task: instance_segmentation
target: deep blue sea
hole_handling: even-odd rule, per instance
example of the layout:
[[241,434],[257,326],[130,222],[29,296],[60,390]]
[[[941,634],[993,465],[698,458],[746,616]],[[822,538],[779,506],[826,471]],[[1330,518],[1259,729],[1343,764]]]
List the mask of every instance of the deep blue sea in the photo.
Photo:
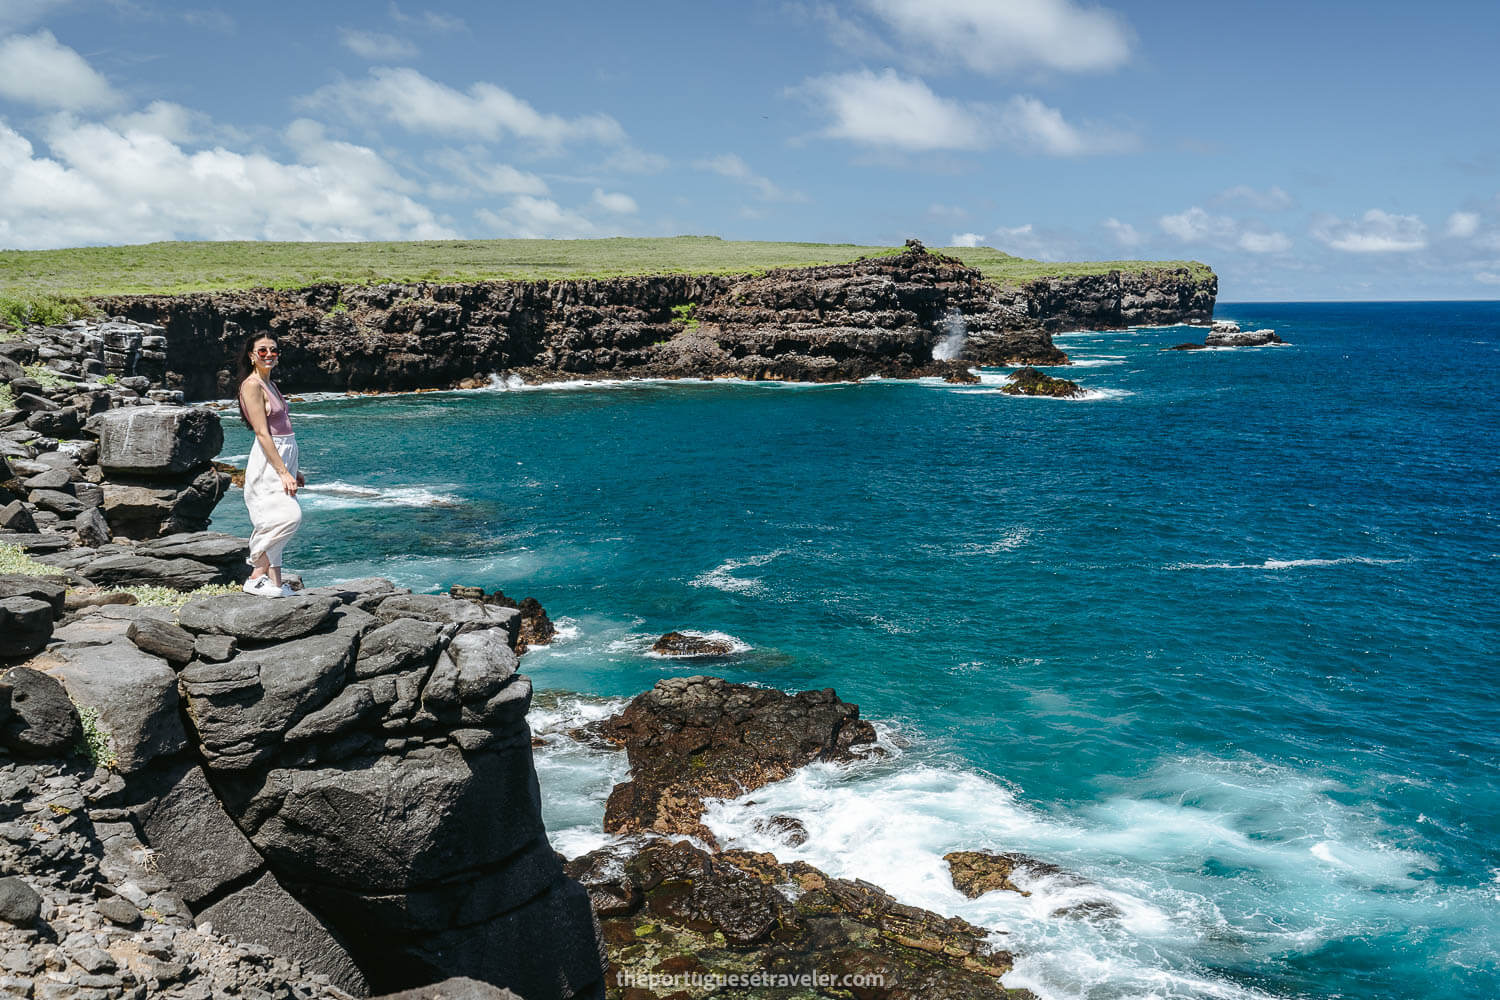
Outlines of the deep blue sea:
[[[1162,349],[1204,334],[1184,327],[1059,335],[1085,400],[1008,398],[996,369],[977,387],[886,381],[838,385],[639,383],[320,400],[293,406],[308,479],[305,527],[287,557],[312,585],[376,573],[425,592],[464,582],[537,597],[563,627],[563,640],[522,660],[537,689],[538,766],[553,843],[570,855],[600,844],[604,798],[625,767],[560,735],[669,675],[703,673],[785,689],[833,687],[880,727],[891,756],[845,768],[820,765],[709,814],[720,840],[878,883],[903,900],[999,929],[1019,960],[1005,982],[1048,998],[1207,997],[1491,998],[1500,995],[1500,486],[1500,303],[1222,305],[1217,316],[1277,330],[1290,346],[1185,352]],[[1083,878],[1036,879],[1031,897],[997,891],[970,902],[951,887],[942,854],[962,848],[1025,852]],[[741,652],[707,665],[649,655],[656,635],[683,628],[732,636]],[[812,835],[794,848],[755,831],[756,819],[794,814]],[[248,531],[240,496],[231,494],[214,522],[222,531]],[[231,427],[225,453],[244,456],[251,438]],[[1090,920],[1053,914],[1095,900]]]

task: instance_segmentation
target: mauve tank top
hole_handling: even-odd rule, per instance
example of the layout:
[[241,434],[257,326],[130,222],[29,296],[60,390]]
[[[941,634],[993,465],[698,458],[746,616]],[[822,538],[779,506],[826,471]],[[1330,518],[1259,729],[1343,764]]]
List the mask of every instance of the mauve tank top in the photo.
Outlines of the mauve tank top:
[[268,381],[267,406],[268,430],[274,436],[281,436],[292,435],[293,431],[290,419],[288,406],[277,388]]

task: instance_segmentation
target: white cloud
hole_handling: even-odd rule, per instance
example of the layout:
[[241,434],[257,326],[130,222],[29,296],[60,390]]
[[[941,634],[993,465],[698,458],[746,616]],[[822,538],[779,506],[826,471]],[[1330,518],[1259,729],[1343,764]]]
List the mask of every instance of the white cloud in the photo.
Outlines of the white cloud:
[[600,165],[601,169],[625,173],[642,174],[658,173],[670,166],[670,161],[667,157],[645,151],[627,144],[611,150]]
[[972,110],[935,94],[919,79],[903,77],[891,68],[877,74],[867,70],[809,79],[802,89],[820,103],[832,120],[822,134],[826,136],[871,145],[918,151],[945,149],[978,149],[986,146],[986,123]]
[[476,192],[489,194],[541,196],[548,193],[548,185],[541,177],[502,163],[473,162],[486,158],[482,150],[472,149],[466,153],[455,149],[444,149],[429,155],[429,161],[447,170],[461,183],[458,187],[442,185],[432,192],[439,197],[458,198],[473,197]]
[[563,209],[556,201],[528,196],[519,196],[511,201],[503,210],[497,212],[486,209],[477,213],[477,218],[493,230],[495,236],[517,238],[575,238],[610,235],[578,212]]
[[339,28],[340,43],[346,48],[363,58],[376,61],[391,61],[414,58],[419,52],[418,48],[409,40],[382,33],[350,28]]
[[141,132],[162,137],[176,143],[189,142],[197,136],[207,121],[207,116],[171,102],[155,101],[144,111],[118,115],[110,119],[110,124],[123,133]]
[[949,246],[970,248],[977,247],[984,245],[985,238],[983,234],[969,232],[952,234],[949,241]]
[[1221,242],[1233,239],[1237,228],[1235,221],[1229,217],[1212,215],[1200,207],[1194,206],[1184,212],[1173,215],[1165,215],[1160,218],[1159,225],[1164,232],[1184,242],[1192,243],[1203,242]]
[[355,118],[379,117],[392,121],[409,131],[493,140],[512,135],[551,150],[575,141],[622,142],[626,135],[617,121],[603,113],[572,118],[538,112],[530,104],[498,86],[484,82],[473,84],[465,93],[431,79],[414,69],[383,67],[371,69],[367,78],[326,85],[304,100],[313,107],[333,107]]
[[1131,248],[1141,245],[1144,241],[1144,237],[1138,232],[1134,226],[1111,217],[1103,221],[1102,226],[1111,233],[1118,244],[1124,247]]
[[1120,16],[1100,6],[1085,7],[1069,0],[866,0],[863,5],[885,22],[903,42],[924,48],[929,65],[960,66],[983,73],[1006,73],[1033,67],[1069,72],[1108,70],[1122,65],[1129,57],[1133,35]]
[[46,131],[50,155],[41,155],[29,140],[0,120],[0,247],[27,249],[179,239],[373,240],[453,238],[457,234],[404,192],[413,186],[371,149],[327,139],[318,123],[302,120],[288,129],[287,141],[298,152],[298,163],[284,163],[260,153],[244,154],[217,147],[193,151],[142,126],[124,130],[99,123],[82,123],[65,115],[54,118]]
[[1500,273],[1485,271],[1480,271],[1473,276],[1477,282],[1488,285],[1500,285]]
[[1479,213],[1460,211],[1451,214],[1447,221],[1445,231],[1447,236],[1462,239],[1467,239],[1476,235],[1479,229],[1480,219]]
[[1326,216],[1319,219],[1311,230],[1313,237],[1331,248],[1353,253],[1378,253],[1415,251],[1427,247],[1427,228],[1418,216],[1387,213],[1378,209],[1370,209],[1357,221],[1344,220]]
[[75,50],[61,44],[48,30],[31,35],[15,35],[0,40],[0,97],[41,107],[71,110],[111,107],[119,103],[119,99],[105,78],[94,70]]
[[465,21],[461,18],[429,10],[414,15],[404,12],[395,2],[391,2],[388,7],[391,18],[399,24],[421,27],[431,31],[452,32],[465,30],[467,26]]
[[1125,134],[1102,130],[1083,131],[1065,121],[1060,112],[1031,97],[1015,96],[1005,105],[998,118],[999,128],[1015,146],[1057,156],[1075,156],[1095,153],[1128,151],[1136,147],[1136,139]]
[[718,156],[698,160],[693,163],[694,168],[711,172],[739,182],[754,190],[761,200],[769,202],[806,202],[806,196],[796,192],[787,192],[766,177],[756,174],[742,158],[734,154],[723,154]]
[[1262,254],[1271,253],[1284,253],[1290,250],[1293,245],[1291,239],[1281,232],[1252,232],[1242,233],[1236,243],[1240,248],[1252,253]]
[[1104,129],[1082,129],[1067,122],[1059,111],[1030,96],[1015,96],[1003,105],[966,104],[937,95],[919,78],[903,76],[892,68],[876,73],[866,70],[809,79],[798,89],[831,119],[822,134],[827,137],[914,152],[941,150],[979,150],[1001,142],[1029,151],[1061,156],[1125,150],[1135,146],[1133,137]]
[[600,188],[594,188],[592,199],[593,204],[608,212],[616,214],[635,214],[638,210],[638,206],[634,199],[625,193],[609,193]]
[[1294,200],[1286,191],[1278,186],[1273,186],[1263,192],[1248,185],[1237,185],[1220,193],[1214,200],[1221,203],[1232,202],[1243,202],[1260,211],[1269,212],[1285,211],[1294,206]]

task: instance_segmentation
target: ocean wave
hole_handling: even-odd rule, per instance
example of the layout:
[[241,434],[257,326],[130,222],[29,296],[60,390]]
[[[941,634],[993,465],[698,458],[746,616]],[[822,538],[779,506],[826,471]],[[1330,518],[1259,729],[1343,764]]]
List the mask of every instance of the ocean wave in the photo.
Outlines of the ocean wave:
[[[757,380],[732,377],[636,378],[586,378],[530,383],[515,374],[503,376],[492,374],[486,386],[470,390],[450,390],[454,392],[492,392],[593,390],[627,388],[656,387],[679,385],[729,385],[751,387],[800,389],[846,386],[856,384],[851,381],[817,382],[805,382],[786,380]],[[875,378],[861,381],[880,381]]]
[[1384,558],[1354,556],[1350,557],[1290,559],[1267,559],[1260,563],[1174,563],[1163,567],[1170,571],[1214,569],[1233,570],[1253,570],[1276,571],[1299,568],[1328,567],[1343,565],[1385,565],[1406,562],[1401,558]]
[[315,506],[325,509],[336,509],[369,506],[425,507],[456,507],[462,504],[462,499],[456,496],[415,487],[378,488],[358,485],[336,480],[303,487],[299,494],[304,500],[311,500]]
[[753,596],[764,592],[764,585],[759,579],[748,577],[738,577],[733,574],[742,569],[764,566],[782,555],[787,554],[787,550],[778,550],[774,552],[737,559],[730,559],[689,581],[690,586],[716,589],[728,593],[735,593]]

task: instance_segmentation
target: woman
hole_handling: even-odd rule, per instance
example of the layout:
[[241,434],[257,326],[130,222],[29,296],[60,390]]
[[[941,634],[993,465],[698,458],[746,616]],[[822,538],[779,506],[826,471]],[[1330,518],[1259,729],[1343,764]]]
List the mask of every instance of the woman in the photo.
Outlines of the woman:
[[237,359],[241,380],[238,397],[241,418],[255,433],[257,445],[251,451],[245,477],[244,496],[253,527],[247,559],[253,570],[243,589],[245,593],[272,598],[290,596],[294,593],[281,579],[282,552],[300,526],[303,515],[295,494],[306,481],[298,470],[298,450],[285,399],[271,380],[271,372],[280,358],[276,341],[268,335],[254,335],[245,342]]

